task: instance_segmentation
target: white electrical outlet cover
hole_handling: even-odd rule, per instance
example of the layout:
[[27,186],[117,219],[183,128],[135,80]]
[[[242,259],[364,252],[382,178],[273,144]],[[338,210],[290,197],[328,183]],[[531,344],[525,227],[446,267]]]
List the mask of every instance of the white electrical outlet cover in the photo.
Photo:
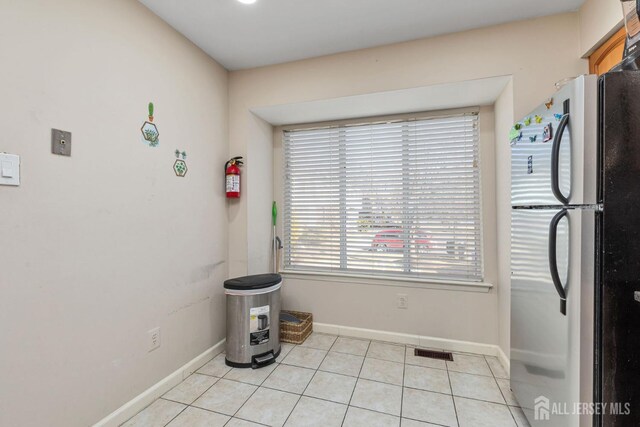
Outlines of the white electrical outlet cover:
[[148,352],[150,352],[160,347],[161,343],[161,341],[160,328],[158,327],[148,331]]
[[398,299],[397,301],[398,303],[398,308],[403,309],[409,308],[408,307],[408,295],[406,294],[399,294],[397,295]]

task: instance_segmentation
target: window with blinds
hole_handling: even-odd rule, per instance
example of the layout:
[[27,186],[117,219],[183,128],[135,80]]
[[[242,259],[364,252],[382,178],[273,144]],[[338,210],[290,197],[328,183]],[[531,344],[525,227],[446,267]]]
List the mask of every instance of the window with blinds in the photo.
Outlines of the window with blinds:
[[288,131],[284,131],[285,175],[284,206],[285,270],[399,276],[440,280],[477,282],[482,281],[480,177],[478,161],[478,121],[477,112],[450,116],[391,122]]

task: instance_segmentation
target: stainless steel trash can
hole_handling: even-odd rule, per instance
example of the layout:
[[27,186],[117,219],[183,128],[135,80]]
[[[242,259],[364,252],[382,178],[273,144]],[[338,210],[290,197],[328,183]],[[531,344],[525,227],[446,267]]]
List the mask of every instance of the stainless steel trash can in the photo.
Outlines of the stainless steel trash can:
[[279,274],[262,274],[230,279],[224,282],[226,298],[227,319],[226,354],[225,361],[228,366],[246,368],[258,368],[273,363],[280,352],[280,343],[279,336],[281,300],[280,293],[282,279]]

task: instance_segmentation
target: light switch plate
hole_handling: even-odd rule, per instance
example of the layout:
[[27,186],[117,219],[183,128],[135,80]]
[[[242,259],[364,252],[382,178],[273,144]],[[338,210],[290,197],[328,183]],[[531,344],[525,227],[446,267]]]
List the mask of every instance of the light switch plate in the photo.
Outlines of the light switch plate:
[[52,129],[52,153],[58,155],[67,156],[71,156],[71,132],[56,129]]
[[16,186],[20,185],[20,157],[17,155],[2,153],[0,153],[0,185],[5,185]]

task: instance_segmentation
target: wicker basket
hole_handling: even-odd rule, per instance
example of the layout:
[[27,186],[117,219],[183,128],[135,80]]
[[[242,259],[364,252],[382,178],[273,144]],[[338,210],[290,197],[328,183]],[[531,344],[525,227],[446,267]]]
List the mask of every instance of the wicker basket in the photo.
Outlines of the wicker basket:
[[280,341],[282,342],[296,344],[302,344],[312,332],[313,322],[313,317],[311,313],[292,311],[283,311],[282,312],[287,313],[296,317],[302,321],[298,324],[284,321],[280,321]]

